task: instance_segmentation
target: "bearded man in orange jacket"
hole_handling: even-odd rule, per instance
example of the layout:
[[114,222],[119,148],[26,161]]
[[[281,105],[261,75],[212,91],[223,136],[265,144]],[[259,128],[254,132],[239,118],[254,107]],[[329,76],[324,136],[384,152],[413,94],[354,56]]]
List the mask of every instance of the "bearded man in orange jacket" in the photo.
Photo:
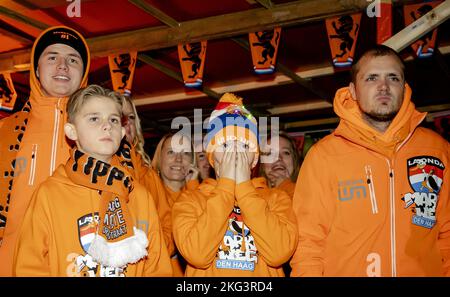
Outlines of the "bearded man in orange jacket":
[[[411,98],[411,89],[405,82],[403,61],[396,52],[385,46],[378,46],[363,54],[352,70],[352,81],[349,86],[338,90],[334,100],[334,110],[341,120],[336,130],[313,146],[307,155],[300,171],[293,200],[293,206],[297,217],[299,229],[299,243],[291,262],[293,276],[450,276],[450,220],[449,189],[450,177],[449,143],[435,132],[418,126],[425,119],[426,113],[417,112]],[[425,179],[429,187],[422,187]]]
[[58,166],[66,162],[69,156],[69,146],[65,138],[63,127],[66,120],[66,106],[68,97],[81,87],[87,84],[90,61],[88,45],[82,35],[69,27],[57,26],[45,30],[36,40],[32,49],[30,61],[30,98],[25,104],[22,110],[0,121],[0,133],[1,137],[0,148],[0,170],[1,174],[0,187],[0,276],[12,276],[12,260],[18,232],[33,192],[41,182],[51,175]]

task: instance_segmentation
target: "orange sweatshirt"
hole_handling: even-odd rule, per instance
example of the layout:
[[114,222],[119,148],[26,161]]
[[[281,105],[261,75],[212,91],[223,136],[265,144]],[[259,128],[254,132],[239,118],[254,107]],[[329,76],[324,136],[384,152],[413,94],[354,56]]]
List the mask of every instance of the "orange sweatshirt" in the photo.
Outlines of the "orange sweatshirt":
[[449,187],[450,181],[449,144],[434,131],[417,127],[426,114],[417,112],[411,100],[411,90],[407,85],[402,105],[397,115],[385,133],[380,133],[368,126],[362,119],[357,103],[352,99],[347,87],[337,91],[333,108],[342,120],[335,132],[325,137],[310,149],[301,168],[292,204],[299,224],[299,243],[291,263],[293,276],[450,276],[450,220]]
[[258,178],[236,185],[234,181],[226,178],[220,178],[219,180],[207,179],[195,190],[185,190],[174,205],[172,211],[174,236],[178,249],[188,263],[185,276],[284,276],[281,266],[291,257],[297,243],[297,234],[296,221],[291,205],[291,200],[285,192],[268,188],[264,178]]
[[[170,224],[166,225],[166,230],[168,227],[172,231],[172,219],[171,214],[172,208],[174,204],[178,199],[182,191],[186,189],[193,189],[193,190],[197,188],[199,184],[197,179],[189,181],[186,185],[184,189],[181,191],[176,192],[172,190],[167,186],[165,186],[166,192],[168,211],[170,215]],[[174,277],[180,277],[184,276],[184,269],[180,261],[179,255],[177,251],[173,237],[173,233],[171,232],[171,237],[172,241],[171,246],[173,249],[171,256],[171,261],[173,272]]]
[[[12,115],[0,121],[0,134],[2,138],[0,146],[0,168],[2,173],[10,170],[13,180],[0,178],[0,238],[4,237],[0,247],[0,276],[11,276],[14,247],[19,229],[33,193],[37,186],[53,173],[56,168],[68,160],[70,147],[66,141],[63,127],[67,117],[66,112],[67,97],[58,98],[46,97],[42,92],[39,80],[37,79],[34,71],[30,71],[30,83],[31,95],[24,109],[28,110],[27,105],[31,104],[31,112],[22,111]],[[81,83],[82,87],[87,85],[90,58],[88,54],[84,75]],[[41,37],[37,37],[32,49],[30,69],[34,69],[34,54],[35,48]],[[14,161],[16,166],[14,172]],[[6,220],[3,225],[1,221]],[[12,188],[9,192],[11,185],[12,181]]]
[[288,194],[290,198],[292,198],[294,194],[296,184],[289,179],[285,179],[277,188],[284,191]]
[[99,208],[100,196],[97,190],[74,184],[68,177],[62,164],[56,171],[54,175],[41,184],[33,196],[30,206],[26,213],[17,246],[14,261],[15,275],[20,276],[172,276],[169,258],[163,237],[153,200],[148,193],[139,183],[135,183],[135,187],[130,196],[128,207],[136,226],[147,233],[149,242],[148,251],[148,257],[134,264],[130,264],[124,269],[113,269],[98,265],[85,251],[84,245],[88,243],[93,230],[88,227],[98,213]]
[[164,236],[164,240],[166,243],[169,255],[173,254],[175,249],[173,241],[171,217],[171,208],[169,207],[166,195],[166,190],[164,185],[156,171],[149,165],[145,164],[140,154],[137,153],[133,146],[131,150],[131,157],[134,169],[132,173],[135,179],[149,191],[153,197],[155,206],[157,210]]

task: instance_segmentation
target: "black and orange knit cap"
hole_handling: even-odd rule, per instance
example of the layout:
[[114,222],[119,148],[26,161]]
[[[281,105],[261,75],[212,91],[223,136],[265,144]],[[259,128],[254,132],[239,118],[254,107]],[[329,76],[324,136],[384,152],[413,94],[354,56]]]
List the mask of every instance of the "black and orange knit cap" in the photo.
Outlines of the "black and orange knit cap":
[[83,72],[85,71],[87,64],[87,59],[88,55],[87,48],[83,40],[83,37],[77,32],[67,27],[54,27],[43,34],[36,45],[34,52],[34,71],[36,72],[38,64],[38,61],[42,53],[48,46],[59,43],[67,45],[71,47],[77,51],[80,55],[83,61]]

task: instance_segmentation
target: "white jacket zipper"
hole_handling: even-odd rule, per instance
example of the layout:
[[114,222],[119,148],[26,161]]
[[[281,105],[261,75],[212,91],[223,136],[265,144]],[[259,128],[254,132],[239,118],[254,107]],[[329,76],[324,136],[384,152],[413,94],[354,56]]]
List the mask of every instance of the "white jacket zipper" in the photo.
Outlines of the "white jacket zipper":
[[57,146],[58,142],[59,130],[60,115],[59,110],[59,106],[61,99],[60,97],[56,106],[55,105],[54,122],[54,127],[52,143],[51,156],[49,170],[50,170],[49,175],[50,176],[52,175],[55,169],[56,165]]
[[373,214],[377,214],[378,212],[377,202],[375,192],[374,186],[374,182],[372,174],[371,166],[370,165],[366,165],[365,168],[367,184],[368,184],[370,197],[371,202],[372,212]]
[[391,252],[391,273],[392,277],[397,277],[396,268],[396,229],[395,220],[396,222],[395,215],[395,202],[394,175],[394,171],[391,166],[390,162],[386,157],[386,161],[388,165],[389,173],[389,187],[390,197],[389,201],[390,205],[390,240],[391,244],[390,248]]
[[38,146],[37,144],[33,144],[32,149],[31,160],[30,169],[30,173],[28,183],[29,186],[32,186],[34,183],[35,174],[37,155],[38,150]]

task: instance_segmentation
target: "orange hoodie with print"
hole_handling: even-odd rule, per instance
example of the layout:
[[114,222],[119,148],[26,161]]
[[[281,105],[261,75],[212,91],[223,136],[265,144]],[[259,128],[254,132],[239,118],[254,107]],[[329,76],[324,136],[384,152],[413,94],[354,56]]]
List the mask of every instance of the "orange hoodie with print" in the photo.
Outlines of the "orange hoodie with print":
[[334,101],[334,110],[342,120],[334,133],[325,137],[311,148],[301,168],[292,204],[299,224],[299,243],[291,263],[292,276],[435,276],[450,275],[450,221],[449,186],[450,182],[449,143],[433,131],[418,126],[425,117],[424,113],[417,112],[411,100],[411,89],[406,86],[403,102],[399,112],[385,133],[380,133],[373,129],[362,120],[358,105],[352,98],[348,88],[338,89]]
[[236,185],[234,181],[224,177],[217,180],[207,179],[195,190],[184,190],[174,205],[172,212],[174,237],[179,251],[187,261],[186,276],[284,276],[282,264],[289,260],[297,244],[297,230],[295,216],[292,209],[291,200],[285,192],[275,189],[268,188],[264,178],[256,178]]
[[91,228],[89,223],[93,223],[100,208],[100,195],[97,190],[73,183],[68,177],[63,164],[57,168],[54,175],[41,184],[34,194],[24,219],[16,249],[16,254],[14,259],[15,275],[20,276],[172,276],[172,271],[167,251],[153,201],[146,189],[138,183],[134,183],[134,189],[129,198],[128,207],[135,226],[147,233],[149,242],[148,249],[148,256],[134,264],[129,264],[124,268],[115,269],[98,265],[86,252],[95,229]]
[[[57,167],[68,160],[70,147],[66,141],[63,127],[66,120],[66,111],[67,97],[58,98],[45,96],[41,89],[40,83],[36,76],[35,72],[30,70],[30,86],[31,90],[30,97],[23,110],[12,115],[0,121],[0,134],[2,139],[0,145],[0,166],[2,178],[5,172],[10,171],[10,175],[15,177],[12,179],[0,178],[0,276],[10,276],[12,272],[12,260],[17,234],[32,194],[39,184],[52,174]],[[42,32],[35,42],[31,52],[30,69],[34,69],[34,51],[42,35],[49,30],[53,30],[53,27]],[[87,63],[80,87],[86,87],[90,63],[89,49],[88,51]],[[82,40],[88,50],[86,40]]]

